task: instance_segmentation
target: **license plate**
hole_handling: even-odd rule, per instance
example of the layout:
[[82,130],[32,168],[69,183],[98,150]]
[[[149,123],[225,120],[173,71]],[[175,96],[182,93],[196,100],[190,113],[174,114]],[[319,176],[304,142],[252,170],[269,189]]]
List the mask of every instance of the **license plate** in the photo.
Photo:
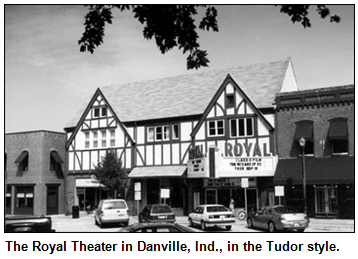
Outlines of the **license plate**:
[[158,216],[159,219],[165,219],[166,218],[165,214],[164,216]]
[[223,220],[225,219],[225,216],[220,216],[220,219]]
[[124,214],[120,214],[122,213],[118,214],[119,217],[124,216]]
[[300,224],[296,222],[295,224],[294,222],[294,227],[299,227],[300,225]]

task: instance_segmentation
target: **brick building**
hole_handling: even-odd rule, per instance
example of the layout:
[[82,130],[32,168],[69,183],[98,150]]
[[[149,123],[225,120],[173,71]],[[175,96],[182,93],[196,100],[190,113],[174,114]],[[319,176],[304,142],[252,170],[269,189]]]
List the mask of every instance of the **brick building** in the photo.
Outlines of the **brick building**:
[[[278,94],[276,100],[277,130],[276,130],[279,160],[274,179],[274,184],[284,186],[284,194],[282,202],[295,207],[303,209],[303,168],[305,168],[307,205],[309,217],[327,217],[354,218],[354,115],[354,85],[348,86],[333,87]],[[303,137],[306,141],[304,148],[304,161],[302,157],[302,149],[298,141]]]
[[64,213],[64,175],[65,143],[66,141],[64,133],[45,131],[41,131],[22,132],[5,134],[5,175],[6,197],[5,201],[6,205],[6,214],[32,214],[36,215],[47,214],[60,214]]

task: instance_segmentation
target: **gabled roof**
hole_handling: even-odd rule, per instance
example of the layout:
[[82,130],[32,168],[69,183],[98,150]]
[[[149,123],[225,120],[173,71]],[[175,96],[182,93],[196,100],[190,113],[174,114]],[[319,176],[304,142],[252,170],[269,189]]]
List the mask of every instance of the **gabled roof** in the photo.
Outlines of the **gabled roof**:
[[84,120],[91,108],[93,104],[99,95],[101,95],[104,99],[105,103],[107,104],[109,108],[112,112],[119,125],[123,130],[131,142],[133,143],[134,141],[132,137],[128,132],[126,127],[125,127],[117,116],[116,113],[114,113],[110,103],[109,104],[104,95],[103,94],[100,89],[97,89],[95,93],[92,97],[86,108],[82,113],[80,118],[76,123],[74,131],[69,138],[66,143],[66,147],[67,149],[72,142],[80,128]]
[[[166,118],[170,118],[203,114],[203,113],[228,74],[239,84],[241,88],[252,101],[257,108],[268,108],[273,107],[276,94],[280,92],[286,72],[291,60],[289,59],[282,61],[270,62],[219,70],[212,70],[188,75],[184,75],[141,82],[136,82],[113,86],[99,87],[118,117],[123,122],[130,122]],[[73,127],[78,123],[79,117],[77,117],[66,127]]]
[[[229,83],[234,87],[251,107],[262,121],[267,126],[269,130],[273,129],[272,125],[271,125],[257,108],[255,105],[247,96],[241,89],[241,88],[232,78],[229,73],[221,85],[218,89],[216,93],[213,97],[210,103],[206,108],[202,116],[199,121],[196,125],[191,134],[191,136],[195,136],[196,134],[207,117],[213,106],[217,101],[219,97]],[[241,86],[243,86],[242,82]]]

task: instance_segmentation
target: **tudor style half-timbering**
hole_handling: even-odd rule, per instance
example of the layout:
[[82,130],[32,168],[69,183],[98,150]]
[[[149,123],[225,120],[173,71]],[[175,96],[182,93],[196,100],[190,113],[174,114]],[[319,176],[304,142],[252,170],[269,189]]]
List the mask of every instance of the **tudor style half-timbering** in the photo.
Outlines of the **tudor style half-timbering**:
[[261,195],[258,191],[258,177],[274,177],[277,160],[274,148],[273,119],[273,114],[263,114],[246,95],[229,74],[212,100],[192,133],[193,141],[193,148],[188,164],[188,178],[203,179],[190,186],[194,190],[193,194],[196,198],[190,199],[194,202],[219,203],[228,206],[232,198],[237,212],[245,207],[245,191],[241,185],[242,179],[247,179],[249,184],[247,191],[250,192],[247,196],[250,207],[256,207],[263,202],[258,197],[267,197],[267,195]]
[[125,127],[116,116],[100,90],[98,89],[82,115],[75,128],[71,130],[67,130],[67,143],[66,143],[68,167],[67,183],[66,188],[67,190],[66,195],[67,210],[69,213],[74,204],[78,205],[82,211],[88,206],[95,206],[101,198],[106,198],[106,193],[101,190],[101,186],[93,173],[94,168],[101,160],[105,153],[108,149],[115,150],[122,163],[124,169],[131,169],[133,164],[132,151],[133,140]]
[[[249,185],[247,193],[251,205],[268,204],[267,179],[272,179],[276,165],[274,100],[277,92],[298,90],[291,60],[250,65],[222,70],[213,70],[194,74],[101,88],[97,90],[87,107],[66,129],[68,140],[68,174],[70,179],[67,183],[67,206],[80,203],[82,198],[85,207],[86,201],[96,203],[100,196],[100,186],[92,179],[93,165],[97,163],[108,148],[115,149],[125,168],[130,169],[128,189],[125,197],[132,213],[138,213],[138,209],[149,203],[167,202],[178,214],[188,214],[196,204],[205,203],[220,202],[227,206],[231,196],[235,199],[236,209],[242,208],[243,189],[241,185],[241,178],[247,178]],[[191,163],[193,158],[203,159],[197,164]],[[93,194],[85,195],[91,192],[89,188],[93,188]],[[246,159],[241,162],[236,159]]]

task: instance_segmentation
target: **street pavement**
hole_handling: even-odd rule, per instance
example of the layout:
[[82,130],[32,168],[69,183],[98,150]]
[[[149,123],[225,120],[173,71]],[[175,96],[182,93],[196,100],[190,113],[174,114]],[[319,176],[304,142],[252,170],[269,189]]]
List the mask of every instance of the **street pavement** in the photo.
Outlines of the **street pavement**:
[[[106,226],[102,228],[94,224],[94,214],[89,214],[82,212],[80,212],[79,218],[74,218],[70,215],[51,215],[53,227],[57,232],[116,232],[121,226]],[[354,232],[354,220],[328,219],[319,219],[311,218],[309,226],[304,232]],[[251,229],[247,227],[246,221],[235,220],[237,222],[232,226],[232,230],[228,231],[223,228],[209,228],[208,231],[213,232],[265,232],[258,229]],[[176,216],[176,222],[183,225],[188,226],[188,216]],[[130,216],[130,224],[139,222],[137,216]],[[195,229],[201,232],[198,228]]]

